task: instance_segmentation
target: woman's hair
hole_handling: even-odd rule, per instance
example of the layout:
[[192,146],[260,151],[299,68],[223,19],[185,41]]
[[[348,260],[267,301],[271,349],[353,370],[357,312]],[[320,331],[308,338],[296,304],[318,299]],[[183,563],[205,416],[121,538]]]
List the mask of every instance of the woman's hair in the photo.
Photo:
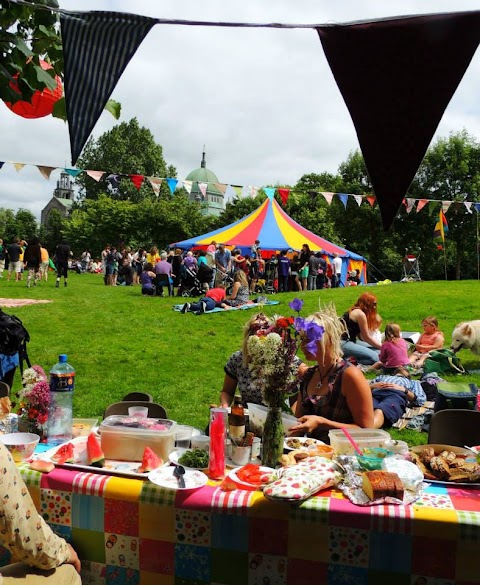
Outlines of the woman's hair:
[[373,330],[376,328],[377,302],[377,298],[373,294],[369,293],[363,293],[357,300],[355,304],[351,307],[350,311],[354,309],[358,308],[364,312],[367,319],[368,330]]
[[424,325],[430,325],[438,329],[438,321],[436,317],[434,316],[428,316],[422,320],[421,324]]
[[240,269],[234,273],[234,282],[238,282],[243,286],[244,286],[248,287],[249,285],[247,277],[244,271]]
[[245,326],[244,331],[242,348],[243,356],[243,362],[245,366],[248,366],[248,353],[247,342],[249,337],[255,334],[260,330],[266,330],[272,325],[272,321],[263,313],[259,313],[248,320]]
[[385,330],[385,340],[389,341],[393,341],[400,338],[401,336],[401,330],[399,325],[395,323],[390,323],[386,325]]
[[145,271],[149,271],[153,272],[153,265],[149,262],[147,263],[145,263],[143,270]]
[[306,321],[312,321],[324,328],[324,333],[316,347],[321,349],[323,359],[327,352],[331,355],[334,361],[339,359],[344,355],[341,346],[342,335],[348,332],[344,320],[340,319],[337,314],[334,303],[330,303],[322,308],[317,312],[307,317]]
[[308,244],[303,244],[302,247],[302,249],[305,249],[306,253],[307,251],[309,255],[311,252]]
[[149,252],[151,256],[155,256],[156,255],[158,251],[157,247],[153,246],[150,250],[150,252]]

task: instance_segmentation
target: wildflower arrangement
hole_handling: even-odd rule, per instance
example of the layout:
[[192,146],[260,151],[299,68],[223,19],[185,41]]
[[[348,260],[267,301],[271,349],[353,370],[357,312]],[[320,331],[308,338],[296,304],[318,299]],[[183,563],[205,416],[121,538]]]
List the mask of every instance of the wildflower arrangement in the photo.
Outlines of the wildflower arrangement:
[[43,425],[47,422],[50,403],[50,389],[45,372],[40,366],[35,365],[24,371],[22,378],[23,388],[19,394],[19,408],[18,413],[20,417],[24,419],[29,427],[33,427]]
[[[321,339],[324,331],[322,327],[317,324],[298,317],[289,317],[275,316],[272,322],[267,319],[257,319],[256,331],[247,339],[248,361],[248,366],[253,378],[261,381],[264,400],[269,406],[281,406],[285,398],[295,388],[298,368],[294,360],[298,346],[298,339],[299,335],[306,340],[307,348],[314,354],[316,350],[317,341]],[[299,314],[303,306],[303,301],[297,298],[288,305]]]

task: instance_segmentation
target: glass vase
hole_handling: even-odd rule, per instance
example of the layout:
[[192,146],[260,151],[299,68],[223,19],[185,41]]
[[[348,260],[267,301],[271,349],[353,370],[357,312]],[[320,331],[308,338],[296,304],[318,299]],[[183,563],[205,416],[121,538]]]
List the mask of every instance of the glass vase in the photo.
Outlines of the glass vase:
[[47,424],[43,425],[37,422],[39,421],[28,419],[27,422],[27,432],[32,433],[39,435],[40,439],[40,442],[45,442],[46,440],[46,425]]
[[263,431],[262,446],[262,465],[272,468],[275,468],[283,452],[284,444],[284,433],[282,419],[282,411],[280,407],[269,407]]

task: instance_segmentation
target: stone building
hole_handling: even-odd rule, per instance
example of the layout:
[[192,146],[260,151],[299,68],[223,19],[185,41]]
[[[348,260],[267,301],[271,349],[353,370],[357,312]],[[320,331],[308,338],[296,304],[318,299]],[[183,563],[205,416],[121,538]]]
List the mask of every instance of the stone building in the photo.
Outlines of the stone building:
[[70,175],[65,172],[61,172],[60,178],[57,181],[57,186],[53,193],[53,197],[43,209],[41,213],[41,225],[47,225],[50,214],[55,208],[64,218],[68,217],[72,207],[74,199],[74,191]]
[[[185,179],[192,182],[192,189],[189,196],[190,200],[199,202],[202,209],[202,215],[208,215],[219,216],[225,207],[224,194],[214,185],[219,181],[215,173],[206,168],[206,158],[204,149],[200,168],[193,170]],[[207,183],[206,196],[203,195],[199,187],[199,183]]]

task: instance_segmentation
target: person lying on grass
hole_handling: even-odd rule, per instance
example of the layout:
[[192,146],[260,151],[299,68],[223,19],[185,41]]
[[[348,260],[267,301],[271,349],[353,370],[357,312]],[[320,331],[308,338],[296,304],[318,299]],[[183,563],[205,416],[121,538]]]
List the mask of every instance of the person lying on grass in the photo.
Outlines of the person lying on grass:
[[404,368],[401,367],[396,369],[393,375],[382,375],[378,376],[369,382],[372,394],[374,413],[374,428],[390,427],[401,418],[410,404],[415,403],[419,406],[425,405],[426,396],[419,381],[410,379],[410,373]]

